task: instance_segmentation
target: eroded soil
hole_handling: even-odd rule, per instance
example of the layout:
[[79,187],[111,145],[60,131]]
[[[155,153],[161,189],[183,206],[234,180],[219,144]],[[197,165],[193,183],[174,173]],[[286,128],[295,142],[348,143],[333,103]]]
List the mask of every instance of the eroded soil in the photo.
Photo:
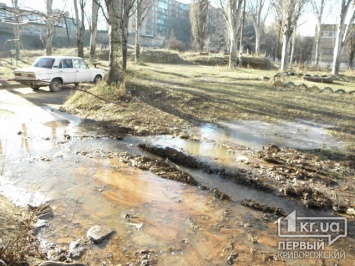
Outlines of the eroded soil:
[[[152,145],[143,138],[132,140],[133,136],[150,136],[167,134],[174,138],[196,142],[213,142],[201,136],[193,136],[188,132],[190,127],[204,123],[246,118],[285,119],[286,117],[321,120],[344,118],[333,126],[338,138],[352,139],[353,131],[353,96],[303,95],[302,100],[317,98],[311,107],[297,108],[297,100],[287,96],[301,97],[296,92],[276,91],[263,81],[256,88],[262,91],[257,96],[248,90],[248,96],[237,95],[229,91],[215,95],[211,88],[191,86],[189,90],[181,89],[179,81],[186,87],[189,73],[172,74],[171,69],[164,70],[173,79],[163,83],[163,87],[138,86],[133,82],[128,84],[128,95],[120,98],[120,104],[98,104],[90,98],[90,109],[79,105],[67,105],[64,109],[85,118],[78,132],[70,132],[65,121],[49,121],[43,125],[53,130],[37,137],[29,128],[34,127],[33,122],[18,128],[15,143],[20,142],[25,155],[16,157],[13,163],[7,163],[4,175],[10,175],[15,183],[24,180],[52,197],[51,207],[54,216],[49,219],[50,226],[41,228],[37,236],[48,240],[42,251],[31,255],[38,258],[70,262],[68,244],[85,236],[87,230],[92,225],[101,223],[112,225],[117,232],[100,246],[84,243],[89,250],[80,260],[90,265],[152,265],[272,265],[352,265],[354,258],[354,217],[350,210],[354,208],[354,163],[353,148],[341,152],[325,149],[299,150],[273,145],[254,150],[226,141],[215,142],[234,157],[232,164],[226,164],[218,157],[206,158],[205,154],[192,154],[186,151]],[[330,251],[345,250],[347,257],[343,260],[333,259],[293,260],[281,259],[277,256],[278,238],[276,232],[276,220],[296,208],[304,215],[333,215],[345,217],[349,220],[348,238],[342,238],[333,246],[325,248]],[[350,106],[346,113],[334,113],[330,110],[320,110],[314,106],[325,100],[327,103],[334,102],[335,107]],[[195,76],[195,80],[204,85],[221,82],[217,77]],[[282,102],[271,112],[262,108],[271,108],[276,105],[267,101],[268,94]],[[232,77],[223,77],[231,88],[241,84]],[[14,232],[21,232],[23,223],[13,222]],[[2,234],[10,240],[14,237],[5,230]],[[8,156],[3,142],[0,154]],[[10,223],[18,219],[16,215],[8,217]],[[204,95],[204,89],[211,92],[214,97]],[[222,189],[215,183],[224,183]],[[228,100],[223,97],[227,94],[231,94]],[[38,260],[30,265],[39,265]],[[150,67],[151,72],[158,71]],[[251,103],[248,98],[257,101]]]

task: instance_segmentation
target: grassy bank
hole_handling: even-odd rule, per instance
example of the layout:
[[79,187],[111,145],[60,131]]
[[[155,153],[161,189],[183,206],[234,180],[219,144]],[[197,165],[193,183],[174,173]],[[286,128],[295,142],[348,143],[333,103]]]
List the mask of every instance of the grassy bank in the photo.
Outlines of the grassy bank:
[[[333,132],[343,139],[349,141],[349,147],[355,147],[355,95],[313,91],[307,91],[296,86],[288,87],[277,87],[265,77],[272,77],[276,72],[271,70],[237,69],[232,70],[225,67],[220,67],[185,65],[148,64],[138,65],[130,64],[125,83],[119,88],[109,88],[102,85],[91,91],[119,104],[107,104],[81,92],[76,93],[64,106],[69,110],[94,119],[114,121],[120,125],[132,128],[138,132],[165,133],[173,133],[174,129],[180,126],[185,127],[191,124],[213,122],[224,120],[230,121],[243,119],[268,121],[283,120],[307,120],[332,125]],[[321,89],[330,85],[327,84],[307,82],[296,76],[286,76],[282,78],[284,84],[291,82],[296,85],[305,84],[311,87],[316,84]],[[347,93],[355,89],[354,84],[350,76],[344,75],[343,81],[336,81],[332,86],[337,89],[342,87]],[[121,106],[124,102],[128,106]],[[126,94],[122,96],[124,89]]]

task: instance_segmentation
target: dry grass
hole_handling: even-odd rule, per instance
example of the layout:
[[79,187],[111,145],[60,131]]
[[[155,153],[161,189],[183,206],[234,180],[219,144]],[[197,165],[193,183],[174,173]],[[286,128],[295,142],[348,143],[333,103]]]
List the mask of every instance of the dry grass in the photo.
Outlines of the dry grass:
[[[129,102],[128,108],[117,105],[110,105],[84,93],[78,92],[73,95],[66,105],[67,109],[85,116],[97,118],[103,120],[117,121],[122,125],[132,127],[136,126],[149,128],[155,123],[167,127],[173,127],[174,123],[179,124],[213,122],[220,120],[229,120],[248,119],[269,121],[278,120],[302,120],[313,121],[332,125],[334,133],[344,140],[349,140],[349,147],[355,147],[355,95],[309,91],[304,91],[294,86],[282,87],[275,87],[269,80],[265,80],[260,77],[272,77],[278,70],[259,70],[248,68],[230,69],[226,67],[189,65],[147,64],[136,65],[129,63],[125,83],[120,88],[108,87],[103,84],[90,90],[92,92],[112,102]],[[320,89],[331,86],[334,91],[340,88],[347,92],[355,91],[355,85],[352,71],[347,70],[340,73],[342,79],[336,81],[332,84],[314,83],[295,76],[283,76],[283,84],[291,82],[296,85],[305,84],[309,87],[316,86]],[[297,73],[316,75],[331,75],[328,69],[316,70],[300,66],[295,66],[290,70]],[[20,63],[24,65],[32,62],[34,57],[40,55],[44,51],[33,51]],[[64,54],[75,55],[75,49],[57,49],[53,54]],[[6,73],[6,69],[12,69],[1,60],[0,73]],[[164,123],[150,117],[164,114]],[[108,61],[100,61],[100,67],[108,69]],[[122,94],[123,90],[127,91],[124,98]],[[191,57],[197,54],[184,54]]]
[[30,212],[25,214],[10,202],[2,197],[0,199],[0,247],[0,265],[17,265],[18,262],[25,261],[26,256],[30,255],[34,256],[39,254],[38,243],[35,238],[31,235],[30,231],[32,228],[32,224],[36,217],[34,212]]
[[[257,70],[244,68],[230,69],[226,67],[221,67],[186,65],[148,64],[139,65],[129,64],[125,85],[130,102],[129,109],[118,109],[119,116],[113,114],[105,117],[118,119],[120,125],[130,126],[135,125],[134,120],[140,117],[139,126],[142,127],[151,122],[146,111],[157,110],[192,124],[197,123],[215,122],[221,120],[233,121],[242,119],[270,121],[281,120],[304,120],[317,122],[333,126],[333,132],[343,139],[349,141],[350,148],[355,146],[355,95],[332,93],[324,93],[303,91],[296,87],[282,88],[274,87],[270,81],[261,79],[263,76],[271,77],[278,72],[274,70]],[[342,88],[347,92],[355,90],[355,86],[349,72],[342,72],[345,81],[338,81],[331,85],[337,89]],[[322,88],[329,86],[329,84],[315,84],[294,76],[285,76],[283,83],[291,81],[297,85],[304,83],[310,86],[316,85]],[[121,94],[113,95],[109,99],[119,99]],[[314,71],[310,74],[324,74],[329,72]],[[69,101],[72,107],[78,105],[73,101]],[[105,116],[102,112],[101,117]]]

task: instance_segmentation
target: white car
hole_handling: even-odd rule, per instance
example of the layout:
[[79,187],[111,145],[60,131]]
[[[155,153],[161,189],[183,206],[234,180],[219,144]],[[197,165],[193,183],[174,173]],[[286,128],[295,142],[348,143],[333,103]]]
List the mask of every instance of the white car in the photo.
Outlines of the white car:
[[82,58],[70,56],[42,56],[37,58],[31,67],[15,69],[14,72],[16,81],[22,84],[30,86],[30,87],[35,90],[48,85],[51,91],[56,91],[60,90],[63,84],[77,84],[81,82],[91,82],[96,84],[102,80],[105,74],[104,70],[96,68],[89,68]]

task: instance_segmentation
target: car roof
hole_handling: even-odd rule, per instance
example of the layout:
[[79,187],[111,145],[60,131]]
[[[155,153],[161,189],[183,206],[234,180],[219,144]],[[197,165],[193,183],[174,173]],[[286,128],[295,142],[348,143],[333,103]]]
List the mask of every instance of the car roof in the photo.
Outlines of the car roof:
[[61,59],[65,58],[68,59],[82,59],[84,58],[73,56],[41,56],[37,58],[46,58]]

